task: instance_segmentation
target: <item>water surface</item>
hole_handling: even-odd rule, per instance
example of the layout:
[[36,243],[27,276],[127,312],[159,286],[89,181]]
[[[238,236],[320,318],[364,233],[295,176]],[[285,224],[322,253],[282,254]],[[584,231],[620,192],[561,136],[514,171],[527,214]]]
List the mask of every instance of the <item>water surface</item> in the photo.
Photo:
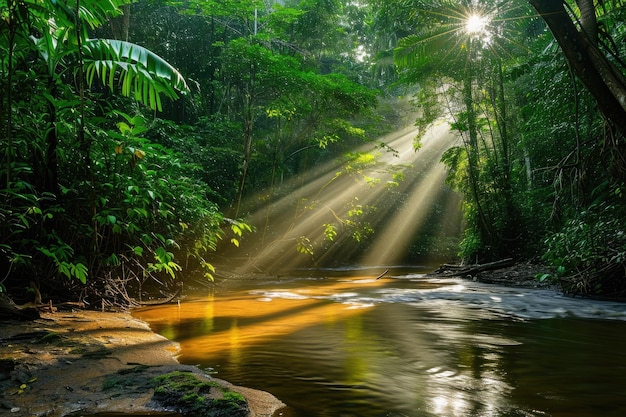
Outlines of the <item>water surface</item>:
[[393,273],[380,280],[347,273],[337,276],[271,278],[216,285],[214,289],[188,297],[179,304],[147,308],[134,312],[156,331],[181,344],[181,362],[199,366],[232,383],[269,391],[289,406],[280,412],[284,417],[465,416],[626,416],[626,304],[565,298],[554,291],[508,288],[454,279],[428,279],[417,273]]

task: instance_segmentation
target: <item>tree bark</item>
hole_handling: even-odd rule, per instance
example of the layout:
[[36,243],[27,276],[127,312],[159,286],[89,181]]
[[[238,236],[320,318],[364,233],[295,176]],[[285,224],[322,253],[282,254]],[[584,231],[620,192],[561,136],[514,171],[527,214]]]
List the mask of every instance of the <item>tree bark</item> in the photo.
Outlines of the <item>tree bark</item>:
[[482,206],[479,190],[479,173],[480,169],[479,164],[478,131],[477,116],[474,106],[474,102],[472,90],[472,84],[474,77],[474,72],[472,66],[471,51],[468,51],[468,57],[466,61],[463,77],[463,99],[467,115],[469,143],[465,144],[468,157],[468,171],[471,190],[479,219],[478,224],[481,236],[489,241],[493,241],[493,233]]
[[130,13],[131,12],[130,5],[123,5],[119,7],[122,10],[123,14],[115,18],[111,19],[110,24],[113,38],[119,40],[128,41],[129,39]]
[[[562,0],[528,0],[542,17],[550,29],[574,71],[598,103],[599,108],[604,115],[622,134],[626,134],[626,78],[611,63],[592,41],[586,32],[579,32],[566,11]],[[580,1],[588,6],[588,2]],[[586,10],[587,15],[590,10]]]
[[585,33],[589,41],[594,45],[598,45],[598,27],[594,4],[593,0],[575,0],[581,13],[580,21],[582,29]]

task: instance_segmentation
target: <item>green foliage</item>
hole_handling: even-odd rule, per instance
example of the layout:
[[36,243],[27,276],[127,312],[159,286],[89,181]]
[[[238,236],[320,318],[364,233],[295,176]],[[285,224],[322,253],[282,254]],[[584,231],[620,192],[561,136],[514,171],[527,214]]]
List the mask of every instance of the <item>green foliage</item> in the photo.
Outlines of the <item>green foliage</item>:
[[160,96],[161,92],[171,99],[177,99],[176,89],[185,92],[189,90],[185,81],[181,74],[168,63],[151,51],[138,45],[118,40],[101,39],[85,40],[83,45],[86,77],[89,85],[92,86],[97,74],[102,84],[108,86],[113,92],[116,82],[121,85],[121,95],[130,96],[133,92],[136,100],[148,105],[154,110],[162,110]]
[[611,196],[601,195],[590,208],[581,212],[569,220],[558,231],[548,234],[544,240],[545,246],[544,261],[556,269],[558,274],[543,278],[561,282],[566,290],[573,293],[601,293],[613,295],[623,293],[626,289],[626,284],[623,279],[623,272],[626,265],[626,231],[624,227],[626,216],[623,206],[622,187],[613,187]]
[[[136,109],[132,115],[120,109],[131,108],[130,103],[109,97],[95,85],[96,75],[110,90],[119,83],[124,93],[157,110],[161,108],[160,94],[176,99],[176,90],[187,90],[184,79],[172,66],[147,49],[127,42],[88,39],[86,27],[94,28],[121,12],[119,7],[128,1],[81,1],[77,20],[74,8],[77,3],[60,1],[37,4],[26,1],[0,6],[4,24],[10,24],[10,35],[3,31],[0,37],[0,51],[12,59],[2,61],[0,76],[2,95],[0,124],[3,143],[0,224],[0,271],[11,278],[6,285],[19,286],[20,277],[34,278],[50,291],[69,290],[89,303],[101,305],[128,305],[131,301],[130,291],[139,291],[146,282],[154,279],[161,285],[170,286],[184,267],[203,269],[208,278],[215,268],[203,258],[213,249],[222,235],[223,214],[207,198],[207,187],[195,173],[198,169],[181,154],[148,138],[152,125]],[[109,110],[109,105],[117,106],[118,110]]]
[[323,225],[324,229],[324,236],[325,240],[330,241],[334,241],[337,236],[337,229],[335,225],[328,223]]
[[[595,101],[571,75],[550,34],[521,2],[505,7],[499,2],[481,2],[482,10],[493,13],[491,38],[467,34],[463,24],[470,2],[408,0],[360,2],[318,0],[300,2],[176,1],[132,3],[126,0],[37,1],[19,0],[0,4],[0,142],[2,146],[0,180],[0,274],[18,277],[37,276],[49,289],[62,286],[87,296],[91,303],[112,292],[111,304],[132,299],[127,291],[141,291],[151,283],[166,287],[174,286],[184,272],[197,272],[212,280],[215,269],[208,254],[223,240],[238,248],[255,227],[238,216],[288,196],[297,177],[338,158],[344,165],[320,192],[346,179],[401,194],[402,169],[377,162],[383,152],[395,152],[388,144],[374,142],[374,135],[393,128],[407,114],[416,118],[415,150],[420,150],[427,127],[446,116],[459,144],[443,153],[448,185],[465,194],[464,214],[467,227],[459,252],[471,262],[501,257],[531,257],[543,250],[562,278],[586,291],[619,287],[597,276],[620,277],[624,248],[620,232],[624,172],[623,137],[608,135]],[[311,256],[322,247],[349,245],[365,247],[375,232],[366,216],[382,208],[361,203],[350,196],[347,203],[332,207],[332,220],[322,220],[317,236],[289,237],[298,252]],[[617,2],[597,3],[603,51],[609,51],[617,70],[623,70],[624,9]],[[131,7],[130,42],[114,40],[110,29],[121,24],[121,6]],[[412,250],[416,254],[439,243],[417,235]],[[222,210],[233,210],[236,220],[225,218]],[[272,225],[269,208],[263,235]],[[303,213],[301,201],[294,201],[297,214]],[[415,93],[413,99],[397,99]]]
[[313,256],[315,251],[314,252],[314,247],[311,241],[308,237],[304,236],[301,236],[297,238],[296,247],[296,251],[301,254]]
[[46,247],[36,247],[37,250],[53,261],[58,273],[68,278],[76,278],[83,284],[85,284],[87,280],[88,270],[84,263],[78,262],[74,263],[69,261],[73,258],[74,252],[73,248],[60,240],[58,244],[51,244]]
[[239,248],[240,240],[244,233],[253,233],[253,228],[249,224],[239,221],[231,220],[233,219],[227,219],[230,224],[230,228],[232,232],[234,237],[231,239],[231,243]]

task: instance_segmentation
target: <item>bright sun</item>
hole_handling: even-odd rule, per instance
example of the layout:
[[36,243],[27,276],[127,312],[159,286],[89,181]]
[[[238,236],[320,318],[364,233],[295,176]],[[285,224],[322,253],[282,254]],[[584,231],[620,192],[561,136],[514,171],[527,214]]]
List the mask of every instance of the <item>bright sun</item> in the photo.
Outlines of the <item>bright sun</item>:
[[489,21],[487,17],[477,14],[473,14],[466,18],[465,27],[466,33],[472,34],[476,34],[485,31]]

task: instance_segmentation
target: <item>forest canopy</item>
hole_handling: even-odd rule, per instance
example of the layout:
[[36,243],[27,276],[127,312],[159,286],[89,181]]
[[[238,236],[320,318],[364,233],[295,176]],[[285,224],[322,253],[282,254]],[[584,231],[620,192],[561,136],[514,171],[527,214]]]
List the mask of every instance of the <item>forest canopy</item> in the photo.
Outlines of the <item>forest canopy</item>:
[[[441,158],[448,170],[447,185],[462,194],[465,232],[458,242],[428,234],[410,237],[405,259],[416,262],[425,251],[476,263],[508,257],[549,264],[555,273],[539,277],[560,282],[567,291],[622,296],[626,288],[626,206],[624,201],[626,112],[625,11],[623,1],[559,0],[500,1],[444,0],[285,0],[281,1],[119,0],[6,0],[0,4],[0,195],[0,292],[23,302],[34,294],[75,299],[97,308],[132,305],[148,294],[177,292],[184,278],[214,279],[217,264],[236,265],[253,247],[282,240],[267,215],[264,222],[253,222],[252,211],[276,204],[289,194],[291,181],[316,176],[314,169],[329,161],[342,161],[334,177],[347,176],[397,195],[405,167],[380,164],[381,155],[395,154],[382,135],[404,126],[408,118],[419,130],[414,146],[419,153],[421,133],[443,119],[459,139]],[[365,252],[380,228],[364,219],[381,208],[351,199],[331,222],[320,222],[317,236],[301,235],[290,241],[294,256],[303,256],[319,267],[320,251],[353,263],[341,248],[349,246]],[[307,208],[324,202],[294,200],[289,203],[303,216]],[[376,169],[386,179],[379,184],[366,172]]]

